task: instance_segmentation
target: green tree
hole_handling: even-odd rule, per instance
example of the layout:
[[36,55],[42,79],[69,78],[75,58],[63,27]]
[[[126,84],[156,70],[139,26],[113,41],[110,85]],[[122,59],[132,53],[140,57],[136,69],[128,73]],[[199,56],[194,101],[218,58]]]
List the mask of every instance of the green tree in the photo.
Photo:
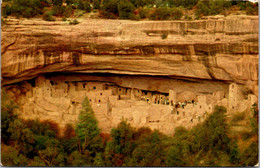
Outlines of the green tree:
[[102,167],[100,166],[105,166],[104,160],[102,156],[102,153],[97,153],[95,159],[94,157],[94,161],[93,166]]
[[181,6],[185,8],[189,8],[189,9],[196,5],[198,1],[199,0],[168,0],[169,5],[173,7],[179,7]]
[[145,19],[143,18],[148,18],[149,16],[150,9],[145,7],[143,8],[141,8],[139,12],[140,18]]
[[43,161],[38,157],[40,156],[36,156],[32,159],[34,160],[28,164],[28,166],[39,167],[43,167],[48,166],[43,162],[45,161]]
[[79,119],[76,125],[76,134],[80,141],[80,151],[81,153],[85,153],[86,150],[94,154],[94,153],[99,151],[102,150],[102,146],[101,137],[99,136],[100,132],[99,128],[98,127],[98,123],[96,119],[93,111],[89,103],[88,98],[85,98],[82,104],[83,110],[81,110],[79,117]]
[[103,16],[107,18],[113,18],[117,17],[119,13],[118,10],[118,0],[103,0],[102,3],[101,9],[102,13]]
[[10,16],[12,12],[11,11],[12,9],[10,5],[8,4],[4,6],[2,6],[2,15],[5,17],[9,16],[9,14]]
[[236,142],[237,141],[230,141],[228,145],[228,149],[227,152],[230,156],[230,162],[234,164],[238,164],[240,161],[240,156],[241,158],[240,154],[240,151]]
[[43,5],[40,0],[13,0],[13,2],[11,6],[12,10],[11,8],[12,15],[13,14],[18,17],[32,17],[39,14],[42,14],[43,12],[42,10],[44,6]]
[[171,14],[170,8],[166,7],[159,7],[159,9],[158,7],[152,15],[150,15],[150,19],[157,20],[168,20],[170,17],[170,12]]
[[129,160],[127,164],[127,166],[161,166],[165,165],[165,160],[166,156],[165,147],[163,142],[163,138],[164,136],[157,131],[154,131],[153,133],[149,135],[144,137],[145,138],[140,138],[140,140],[139,142],[135,142],[137,143],[137,147],[135,147],[132,153],[132,156]]
[[122,166],[122,165],[124,162],[125,157],[130,155],[133,149],[133,145],[132,141],[133,135],[133,129],[130,125],[129,123],[128,123],[124,120],[123,120],[118,124],[117,128],[112,128],[111,133],[112,141],[109,141],[107,144],[105,151],[105,155],[106,165],[109,166]]
[[204,16],[211,15],[216,15],[222,13],[225,9],[229,8],[232,4],[230,1],[220,0],[214,1],[216,0],[211,0],[207,1],[203,0],[201,0],[197,3],[196,8],[197,8],[195,14],[197,18],[198,18],[204,15]]
[[67,162],[69,166],[78,166],[76,167],[83,166],[91,166],[91,159],[88,155],[84,154],[82,154],[78,151],[74,151],[72,154],[67,157]]
[[56,6],[61,6],[63,1],[61,0],[52,0],[52,4]]
[[33,137],[33,132],[28,128],[26,128],[21,119],[16,119],[15,121],[11,123],[9,128],[8,131],[9,132],[11,133],[11,138],[13,141],[14,139],[17,144],[17,148],[19,152],[25,155],[30,155],[31,152],[33,152],[33,145],[35,141]]
[[193,137],[189,131],[186,128],[182,127],[177,127],[176,129],[175,127],[174,136],[172,142],[172,144],[168,152],[166,162],[168,166],[187,166],[191,162],[193,153],[194,152],[193,147]]
[[42,19],[46,21],[55,21],[55,17],[54,19],[53,16],[50,14],[52,13],[47,12],[43,14]]
[[214,111],[203,123],[195,127],[191,130],[192,135],[194,144],[192,149],[193,153],[197,152],[196,158],[194,159],[200,160],[200,158],[204,155],[207,161],[210,161],[204,165],[213,166],[218,164],[222,164],[220,162],[221,158],[222,158],[227,155],[228,156],[231,163],[235,163],[239,162],[240,156],[240,152],[237,145],[235,141],[231,141],[231,138],[228,137],[229,128],[227,123],[226,120],[226,114],[225,116],[226,111],[225,107],[221,106],[215,106]]
[[131,125],[124,120],[118,124],[117,128],[113,128],[111,131],[112,143],[113,144],[115,153],[124,154],[130,154],[131,150],[131,140],[133,136],[133,128],[130,126]]
[[167,166],[176,167],[182,167],[186,166],[185,162],[183,160],[182,156],[180,154],[181,152],[179,147],[178,149],[178,147],[174,145],[175,146],[172,146],[169,150],[167,155],[166,164]]
[[65,166],[65,157],[63,153],[58,151],[58,148],[56,147],[50,146],[49,145],[46,149],[42,150],[39,151],[39,156],[42,161],[44,161],[44,163],[48,166]]
[[171,18],[174,20],[180,20],[183,15],[183,13],[180,9],[176,8],[172,8],[170,14],[171,12]]
[[91,12],[91,5],[87,0],[84,4],[84,9],[87,13]]
[[258,15],[258,3],[256,3],[246,2],[246,6],[245,4],[246,8],[245,6],[246,12],[246,14],[249,15]]
[[155,0],[130,0],[131,3],[137,8],[147,6],[151,5],[149,6],[152,6],[155,2]]
[[78,0],[77,7],[79,9],[84,10],[85,6],[84,8],[84,2],[82,0]]
[[5,90],[3,88],[1,95],[1,142],[5,142],[3,143],[7,144],[10,138],[12,133],[8,131],[8,130],[10,126],[18,117],[19,116],[15,113],[15,109],[19,108],[15,105],[15,104],[7,95]]
[[77,138],[74,130],[71,124],[66,124],[64,132],[64,135],[62,139],[61,140],[61,144],[64,150],[64,153],[68,154],[67,155],[72,153],[73,151],[77,150]]
[[93,0],[93,9],[100,9],[100,0]]
[[28,158],[26,158],[23,154],[19,154],[19,152],[16,148],[11,146],[1,145],[1,161],[4,166],[27,166],[28,162],[29,162]]
[[244,166],[254,166],[259,162],[258,157],[259,150],[258,143],[256,142],[252,142],[249,146],[244,152],[242,156],[242,161],[243,159],[242,164]]
[[134,16],[133,12],[135,9],[134,5],[130,2],[126,0],[121,0],[119,3],[118,7],[119,15],[120,19],[129,19],[133,18],[133,14]]

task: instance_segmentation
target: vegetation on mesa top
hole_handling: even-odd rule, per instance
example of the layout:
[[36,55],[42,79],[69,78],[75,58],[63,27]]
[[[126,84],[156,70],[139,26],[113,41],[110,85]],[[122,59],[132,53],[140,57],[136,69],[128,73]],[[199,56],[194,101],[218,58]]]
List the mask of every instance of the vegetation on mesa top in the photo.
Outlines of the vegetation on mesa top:
[[235,1],[217,0],[3,0],[2,9],[2,16],[6,17],[8,16],[25,17],[27,18],[41,16],[44,20],[51,21],[56,19],[52,16],[62,17],[65,22],[67,17],[78,17],[86,13],[93,11],[97,13],[98,11],[98,16],[102,18],[117,19],[125,19],[138,20],[142,19],[161,20],[177,20],[183,18],[188,20],[197,19],[203,16],[222,14],[226,15],[235,10],[242,11],[249,15],[258,15],[258,3],[254,3],[242,1],[241,2]]
[[[208,116],[205,121],[199,124],[190,130],[183,127],[176,127],[174,136],[168,136],[164,135],[157,130],[153,131],[148,128],[142,128],[136,129],[130,126],[124,119],[117,127],[112,129],[110,135],[100,133],[93,111],[87,99],[83,102],[83,109],[80,114],[75,131],[72,125],[66,125],[64,136],[59,136],[59,129],[57,124],[49,121],[41,122],[37,120],[24,120],[19,118],[15,113],[16,106],[3,94],[1,103],[1,126],[2,130],[1,137],[1,160],[4,166],[177,166],[254,166],[258,161],[258,111],[256,103],[252,108],[253,117],[250,118],[249,137],[238,146],[238,138],[230,136],[231,132],[230,125],[227,121],[225,108],[216,106],[213,113]],[[237,118],[231,122],[243,120],[244,117]]]

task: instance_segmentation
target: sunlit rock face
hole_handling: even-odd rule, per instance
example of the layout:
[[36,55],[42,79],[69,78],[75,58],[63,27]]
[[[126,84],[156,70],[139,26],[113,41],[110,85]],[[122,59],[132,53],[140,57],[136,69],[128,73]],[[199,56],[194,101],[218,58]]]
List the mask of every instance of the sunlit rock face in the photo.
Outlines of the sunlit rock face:
[[[207,95],[222,91],[227,99],[228,97],[230,83],[237,83],[243,95],[252,94],[258,96],[258,16],[231,16],[224,18],[218,18],[194,21],[134,21],[112,20],[81,20],[79,25],[70,25],[65,22],[48,22],[37,19],[8,19],[7,24],[2,26],[1,55],[2,86],[8,90],[11,95],[16,95],[17,99],[25,101],[29,98],[26,92],[31,92],[37,87],[30,82],[41,74],[45,76],[47,80],[67,82],[88,82],[111,83],[119,88],[128,88],[162,94],[169,97],[169,89],[177,93],[176,101],[184,101],[188,99],[195,99],[202,94]],[[125,111],[106,109],[103,111],[109,111],[110,126],[103,126],[109,128],[120,120],[112,116]],[[147,115],[137,119],[131,119],[138,127],[138,123],[145,123],[143,118],[151,117],[148,107],[140,110],[147,111]],[[19,98],[16,87],[24,87],[24,98]],[[68,101],[68,107],[62,106],[65,115],[73,101],[65,99],[59,103]],[[61,105],[54,104],[52,110],[62,117],[56,108]],[[157,125],[157,120],[153,119],[150,124]],[[139,116],[138,110],[131,116]],[[109,96],[119,96],[117,92]],[[40,100],[37,104],[47,104]],[[212,105],[213,98],[207,102]],[[50,116],[47,112],[44,116]]]

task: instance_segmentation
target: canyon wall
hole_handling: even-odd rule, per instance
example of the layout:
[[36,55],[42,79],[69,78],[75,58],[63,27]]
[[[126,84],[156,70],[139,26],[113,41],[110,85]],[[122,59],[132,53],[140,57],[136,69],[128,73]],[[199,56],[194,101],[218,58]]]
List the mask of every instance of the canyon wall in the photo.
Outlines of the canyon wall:
[[[8,18],[6,24],[2,26],[1,55],[2,87],[6,88],[16,99],[21,94],[25,95],[37,87],[29,81],[42,74],[52,81],[58,80],[69,82],[89,81],[94,82],[108,82],[123,88],[129,88],[165,94],[169,94],[170,89],[177,93],[177,101],[196,99],[201,95],[223,92],[225,99],[229,96],[229,84],[234,83],[238,84],[240,93],[247,99],[249,94],[258,96],[258,16],[230,16],[228,17],[218,17],[195,21],[137,21],[115,20],[79,20],[79,25],[70,25],[64,21],[48,22],[37,19],[20,19]],[[109,121],[113,122],[113,117],[119,116],[120,110],[116,111],[111,110]],[[16,93],[18,87],[24,88],[24,93]],[[48,114],[43,113],[48,119]]]

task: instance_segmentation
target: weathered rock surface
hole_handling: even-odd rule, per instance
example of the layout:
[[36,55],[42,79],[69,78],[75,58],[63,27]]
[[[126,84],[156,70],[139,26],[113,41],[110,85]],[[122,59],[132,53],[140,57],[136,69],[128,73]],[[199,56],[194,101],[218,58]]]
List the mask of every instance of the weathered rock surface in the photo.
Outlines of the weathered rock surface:
[[[240,16],[230,16],[225,18],[215,18],[206,20],[192,21],[133,21],[111,20],[81,20],[79,25],[70,25],[66,22],[48,22],[37,19],[8,19],[7,24],[2,26],[1,53],[2,87],[6,88],[8,94],[19,104],[22,117],[29,119],[48,119],[56,121],[63,127],[68,123],[76,123],[81,109],[81,103],[87,95],[90,99],[92,107],[99,122],[99,126],[104,132],[108,132],[124,118],[136,127],[146,126],[157,129],[170,135],[176,126],[192,127],[213,110],[214,105],[223,105],[227,107],[229,112],[238,112],[249,110],[252,104],[257,102],[258,92],[258,17]],[[189,103],[186,107],[175,107],[175,102],[184,102],[188,100],[195,100],[197,105]]]
[[[243,85],[249,90],[258,95],[258,17],[240,16],[231,16],[226,18],[195,21],[133,21],[111,20],[80,20],[80,24],[76,25],[69,25],[65,22],[48,22],[36,19],[25,20],[9,19],[6,25],[2,26],[1,52],[2,56],[2,85],[4,85],[32,78],[43,73],[50,73],[54,72],[61,73],[107,73],[115,75],[119,74],[124,75],[144,75],[148,77],[154,76],[167,77],[176,81],[187,83],[194,83],[199,86],[198,81],[204,83],[204,88],[209,86],[208,92],[215,86],[218,87],[227,88],[227,83],[235,82]],[[141,89],[149,90],[151,88],[163,92],[169,92],[163,87],[157,89],[151,81],[150,84]],[[184,86],[179,88],[183,90],[187,90]],[[114,76],[113,81],[117,80]]]

